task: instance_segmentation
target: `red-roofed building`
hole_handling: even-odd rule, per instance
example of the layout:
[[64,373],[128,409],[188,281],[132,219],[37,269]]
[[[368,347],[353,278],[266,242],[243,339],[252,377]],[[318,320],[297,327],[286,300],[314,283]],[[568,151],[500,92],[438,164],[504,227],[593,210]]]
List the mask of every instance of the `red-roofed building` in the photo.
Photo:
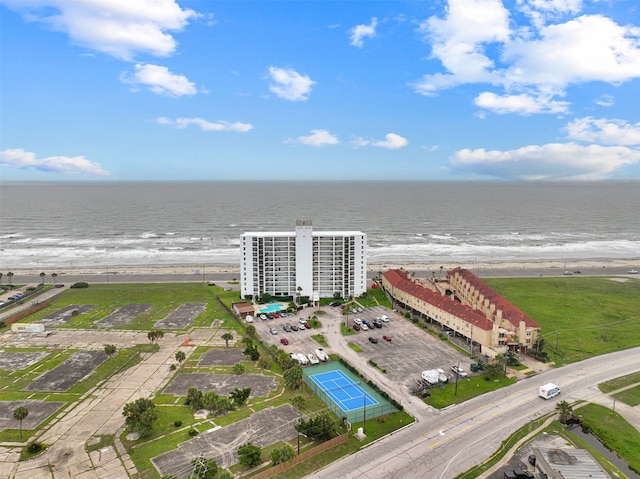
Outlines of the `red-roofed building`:
[[529,317],[468,270],[460,268],[456,268],[447,272],[448,282],[457,300],[466,305],[483,312],[485,316],[500,328],[499,346],[518,347],[523,353],[535,344],[540,330],[539,324]]
[[468,276],[460,274],[463,270],[457,269],[447,273],[455,278],[449,291],[454,295],[448,295],[425,287],[417,280],[413,279],[407,271],[401,269],[388,271],[382,274],[382,286],[393,299],[405,308],[420,314],[427,321],[436,323],[480,346],[481,352],[490,356],[494,356],[518,345],[516,338],[525,346],[531,346],[537,337],[538,325],[494,291],[492,297],[494,306],[485,304],[486,294],[481,302],[457,300],[457,289],[462,288],[464,295],[473,298],[477,297],[466,284],[471,282],[477,291],[482,283],[476,276],[474,280]]

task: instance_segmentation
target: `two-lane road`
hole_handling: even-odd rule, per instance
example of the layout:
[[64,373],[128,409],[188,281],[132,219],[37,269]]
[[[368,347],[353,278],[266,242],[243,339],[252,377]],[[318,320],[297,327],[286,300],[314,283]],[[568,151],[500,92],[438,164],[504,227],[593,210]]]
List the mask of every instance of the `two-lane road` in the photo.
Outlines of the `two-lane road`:
[[[471,400],[443,411],[432,411],[427,418],[309,476],[314,479],[393,479],[409,479],[414,478],[445,479],[451,478],[484,461],[499,448],[501,441],[531,420],[553,411],[556,403],[562,399],[572,402],[578,399],[588,399],[598,393],[596,385],[608,379],[640,370],[640,347],[602,356],[546,372],[518,383],[510,387],[477,397]],[[537,387],[548,382],[553,382],[560,385],[562,390],[560,397],[547,401],[537,397]]]

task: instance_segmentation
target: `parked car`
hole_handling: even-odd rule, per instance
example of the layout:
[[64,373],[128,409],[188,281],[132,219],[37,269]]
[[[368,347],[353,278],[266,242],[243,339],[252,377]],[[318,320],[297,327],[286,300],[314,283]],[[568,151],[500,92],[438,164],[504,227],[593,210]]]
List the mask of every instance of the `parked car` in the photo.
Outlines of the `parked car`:
[[360,331],[361,329],[361,327],[357,324],[356,323],[353,327],[354,330],[356,331]]
[[374,337],[369,337],[368,339],[370,342],[375,344],[378,343],[378,339]]
[[322,348],[319,348],[315,350],[315,353],[317,357],[320,361],[326,362],[328,360],[328,356],[327,355]]
[[629,270],[626,272],[629,274],[638,274],[638,271],[633,269]]
[[305,321],[304,326],[307,329],[311,329],[312,325],[306,322]]
[[384,335],[383,338],[386,341],[391,342],[392,340],[393,339],[389,336]]
[[306,319],[304,318],[299,318],[299,322],[300,324],[304,324],[306,323]]
[[245,318],[245,321],[248,323],[253,323],[254,321],[253,317],[251,315],[247,315]]
[[467,375],[467,374],[463,368],[456,365],[452,365],[454,366],[451,366],[451,370],[459,376],[462,377],[466,377]]
[[296,324],[292,324],[294,325],[291,325],[291,329],[294,331],[298,331],[299,329],[297,325]]
[[278,333],[278,332],[277,328],[273,327],[269,329],[271,330],[270,331],[272,335],[277,335]]
[[381,315],[380,318],[381,321],[384,322],[389,322],[389,317],[388,317],[385,315]]
[[281,316],[277,313],[274,313],[273,315],[274,319],[277,319]]
[[375,328],[382,328],[382,324],[379,322],[374,322],[373,324]]
[[364,323],[360,326],[363,331],[365,331],[369,330],[369,327],[365,324]]
[[361,325],[364,322],[359,318],[354,318],[354,320],[353,320],[355,324]]
[[64,286],[64,284],[58,283],[59,284],[55,284],[55,288],[63,288]]
[[284,331],[287,332],[291,332],[292,330],[290,325],[284,325],[283,328]]
[[289,343],[288,339],[283,337],[283,338],[280,339],[281,344],[286,345],[290,344]]
[[261,314],[260,317],[261,320],[267,320],[267,316],[265,314]]

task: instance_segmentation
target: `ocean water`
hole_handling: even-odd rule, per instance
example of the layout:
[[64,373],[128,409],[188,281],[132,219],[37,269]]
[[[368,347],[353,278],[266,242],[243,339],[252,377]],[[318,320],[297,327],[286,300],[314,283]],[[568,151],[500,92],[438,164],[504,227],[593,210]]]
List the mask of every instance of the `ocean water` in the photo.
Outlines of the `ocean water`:
[[391,262],[408,263],[443,261],[453,262],[614,258],[623,259],[640,258],[640,182],[584,184],[525,184],[476,182],[454,183],[405,182],[241,182],[143,183],[103,182],[99,183],[4,183],[0,185],[0,270],[92,266],[195,264],[237,264],[239,260],[239,235],[247,231],[293,231],[296,219],[311,219],[315,230],[361,230],[369,235],[368,261],[372,264]]

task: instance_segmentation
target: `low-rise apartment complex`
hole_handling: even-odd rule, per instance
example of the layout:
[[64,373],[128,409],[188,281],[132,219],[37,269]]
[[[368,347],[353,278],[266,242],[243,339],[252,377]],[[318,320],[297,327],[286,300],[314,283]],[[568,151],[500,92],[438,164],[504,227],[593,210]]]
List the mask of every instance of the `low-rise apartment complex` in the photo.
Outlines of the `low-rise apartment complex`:
[[356,297],[366,292],[367,252],[367,235],[358,231],[337,231],[315,232],[310,220],[297,220],[294,232],[246,232],[240,236],[241,260],[241,296],[246,297],[258,297],[265,293],[275,296],[308,296],[314,300],[323,297],[332,297],[336,293],[343,297]]
[[467,270],[457,268],[447,272],[448,283],[446,288],[439,287],[429,288],[421,281],[414,278],[406,271],[401,269],[388,271],[382,274],[382,286],[394,301],[418,314],[426,321],[437,324],[448,331],[467,339],[470,344],[479,346],[481,353],[491,356],[513,349],[523,353],[534,345],[541,327],[534,321]]

